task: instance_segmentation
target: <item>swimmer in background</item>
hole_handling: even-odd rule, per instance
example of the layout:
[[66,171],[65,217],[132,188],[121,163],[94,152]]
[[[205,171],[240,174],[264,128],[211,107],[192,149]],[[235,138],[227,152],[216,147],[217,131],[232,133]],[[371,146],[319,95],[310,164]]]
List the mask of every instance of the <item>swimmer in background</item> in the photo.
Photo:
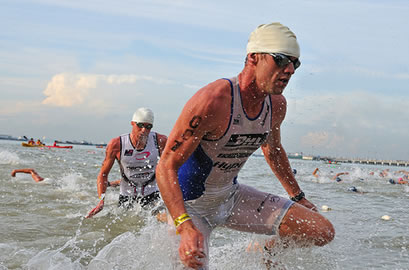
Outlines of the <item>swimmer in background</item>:
[[404,170],[400,170],[395,173],[400,174],[404,174],[404,176],[407,180],[409,176],[409,171]]
[[389,183],[394,184],[404,184],[409,185],[409,182],[405,180],[401,177],[397,180],[399,181],[392,180],[394,179],[389,179]]
[[38,175],[38,174],[34,169],[30,168],[25,168],[23,169],[16,169],[11,172],[11,176],[14,177],[15,177],[16,173],[20,173],[31,174],[32,177],[35,182],[40,182],[44,180],[45,179]]
[[331,179],[336,181],[339,182],[343,180],[338,176],[343,175],[349,175],[349,173],[347,172],[342,172],[338,173]]
[[[338,182],[342,181],[342,180],[339,176],[343,175],[347,175],[350,173],[348,172],[339,172],[341,173],[337,173],[334,177],[333,175],[332,180],[334,180]],[[313,172],[312,174],[317,178],[319,177],[319,168],[316,168]]]
[[383,177],[387,177],[389,174],[389,169],[386,169],[382,171],[379,173],[379,176]]
[[[30,168],[25,168],[23,169],[16,169],[11,172],[11,176],[14,177],[16,176],[16,173],[20,173],[31,174],[32,177],[35,182],[40,182],[44,180],[44,178],[39,175],[34,169]],[[119,185],[121,180],[116,180],[114,181],[108,182],[108,186],[113,187],[115,187]]]
[[354,192],[359,194],[363,194],[368,192],[364,192],[359,190],[354,186],[352,186],[348,188],[348,191]]

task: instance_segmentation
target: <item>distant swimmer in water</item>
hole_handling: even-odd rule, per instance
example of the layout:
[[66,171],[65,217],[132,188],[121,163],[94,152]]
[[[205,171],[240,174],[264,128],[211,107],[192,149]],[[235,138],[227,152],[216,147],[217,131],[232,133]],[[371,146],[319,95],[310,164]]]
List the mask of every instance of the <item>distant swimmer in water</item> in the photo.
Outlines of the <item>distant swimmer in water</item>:
[[11,176],[14,177],[15,177],[16,173],[20,173],[31,174],[32,177],[34,181],[39,182],[43,181],[45,179],[40,176],[39,175],[34,169],[30,168],[27,168],[23,169],[16,169],[11,172]]
[[[348,175],[350,173],[348,172],[339,172],[341,173],[337,173],[334,177],[333,175],[332,180],[336,180],[334,181],[339,182],[343,180],[338,176],[344,175]],[[319,168],[316,168],[313,172],[312,174],[317,178],[320,176],[320,172]]]
[[348,175],[350,173],[346,172],[341,172],[339,173],[338,173],[334,176],[333,176],[332,180],[336,180],[334,181],[339,182],[343,180],[338,176],[344,175]]
[[385,169],[379,173],[379,176],[383,177],[387,177],[389,174],[390,169],[389,171],[389,169]]
[[354,186],[352,186],[348,188],[348,191],[354,192],[359,194],[363,194],[368,192],[364,192],[359,190]]
[[389,183],[392,184],[404,184],[408,185],[409,183],[409,182],[405,180],[401,177],[397,180],[399,181],[392,180],[394,179],[389,179]]
[[[44,178],[39,175],[34,169],[30,168],[25,168],[23,169],[16,169],[11,172],[11,176],[14,177],[16,176],[16,173],[20,173],[31,174],[32,178],[37,182],[40,182],[44,180]],[[114,187],[118,186],[121,180],[117,180],[108,183],[108,186]]]
[[116,159],[117,160],[121,171],[120,192],[118,205],[127,208],[132,208],[134,203],[138,203],[143,207],[148,207],[153,205],[160,200],[159,190],[156,183],[155,170],[160,156],[165,146],[167,140],[166,136],[152,131],[154,116],[153,112],[147,108],[139,108],[135,112],[131,121],[132,129],[131,133],[122,135],[111,140],[106,147],[106,156],[97,179],[97,188],[100,201],[96,207],[89,212],[86,218],[89,218],[95,215],[103,209],[105,194],[108,184],[108,175]]

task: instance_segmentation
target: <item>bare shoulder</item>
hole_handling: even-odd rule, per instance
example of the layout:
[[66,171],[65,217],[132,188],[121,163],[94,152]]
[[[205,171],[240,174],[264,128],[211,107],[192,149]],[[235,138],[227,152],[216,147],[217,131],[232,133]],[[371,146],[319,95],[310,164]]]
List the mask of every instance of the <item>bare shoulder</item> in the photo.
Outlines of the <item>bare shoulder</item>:
[[182,118],[193,119],[192,117],[200,117],[201,125],[200,129],[208,137],[217,138],[222,135],[227,127],[229,120],[231,108],[230,104],[232,99],[230,83],[227,80],[219,79],[207,85],[198,91],[186,104],[182,112]]
[[209,84],[202,88],[187,102],[186,106],[190,111],[194,111],[202,115],[209,117],[213,117],[217,116],[227,108],[230,109],[230,106],[225,106],[230,104],[231,98],[230,84],[227,80],[219,79]]
[[202,88],[194,95],[190,101],[200,103],[204,108],[208,108],[211,112],[212,111],[220,109],[220,104],[224,108],[226,105],[226,101],[231,101],[231,89],[230,84],[227,80],[219,79],[209,84]]
[[109,143],[107,145],[106,150],[107,156],[108,154],[112,155],[115,155],[120,152],[120,137],[116,137],[112,139],[111,139]]
[[286,114],[287,107],[287,103],[286,98],[282,95],[270,95],[272,104],[272,116],[273,126],[274,126],[281,123],[284,119]]

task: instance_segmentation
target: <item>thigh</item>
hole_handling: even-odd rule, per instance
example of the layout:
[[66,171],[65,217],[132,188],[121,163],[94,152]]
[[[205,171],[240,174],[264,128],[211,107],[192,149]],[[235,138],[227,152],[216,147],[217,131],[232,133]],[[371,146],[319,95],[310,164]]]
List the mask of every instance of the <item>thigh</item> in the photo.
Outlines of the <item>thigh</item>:
[[289,208],[293,203],[292,201],[285,198],[268,193],[260,191],[245,185],[240,185],[235,198],[235,204],[233,208],[231,216],[228,219],[225,226],[236,230],[261,234],[274,235],[278,234],[278,229],[282,220]]

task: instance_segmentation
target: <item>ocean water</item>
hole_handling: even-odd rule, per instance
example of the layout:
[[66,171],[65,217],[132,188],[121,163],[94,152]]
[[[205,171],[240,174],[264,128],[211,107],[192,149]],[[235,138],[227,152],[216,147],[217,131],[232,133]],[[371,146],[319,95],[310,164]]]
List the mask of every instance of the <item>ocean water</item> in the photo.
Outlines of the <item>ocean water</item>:
[[[117,208],[119,188],[108,188],[105,209],[90,220],[83,217],[97,204],[96,178],[106,150],[89,146],[76,146],[72,149],[42,149],[21,147],[19,142],[0,141],[0,269],[183,269],[176,263],[176,236],[169,232],[167,224],[161,223],[139,208],[128,211]],[[332,209],[326,212],[321,211],[334,225],[336,232],[335,240],[325,247],[298,248],[292,247],[285,249],[277,247],[272,258],[276,269],[409,269],[409,186],[388,184],[388,178],[396,179],[400,176],[393,173],[408,168],[349,164],[331,165],[316,161],[290,160],[293,168],[297,169],[297,180],[309,199],[320,209],[324,204]],[[210,269],[268,269],[263,262],[264,255],[254,251],[246,251],[247,246],[254,241],[262,241],[269,237],[217,228],[212,235],[210,251]],[[239,182],[283,196],[288,196],[267,165],[263,157],[252,156],[239,174]],[[29,174],[20,174],[11,178],[11,170],[20,168],[34,168],[45,180],[39,183],[34,182]],[[110,175],[111,181],[119,178],[119,167],[115,164]],[[340,177],[344,180],[338,183],[330,179],[338,172],[350,172]],[[379,171],[390,168],[390,177],[379,177]],[[311,174],[317,166],[321,172],[320,177],[316,178]],[[351,192],[347,189],[353,185],[364,194]],[[389,215],[391,220],[382,220],[383,215]]]

